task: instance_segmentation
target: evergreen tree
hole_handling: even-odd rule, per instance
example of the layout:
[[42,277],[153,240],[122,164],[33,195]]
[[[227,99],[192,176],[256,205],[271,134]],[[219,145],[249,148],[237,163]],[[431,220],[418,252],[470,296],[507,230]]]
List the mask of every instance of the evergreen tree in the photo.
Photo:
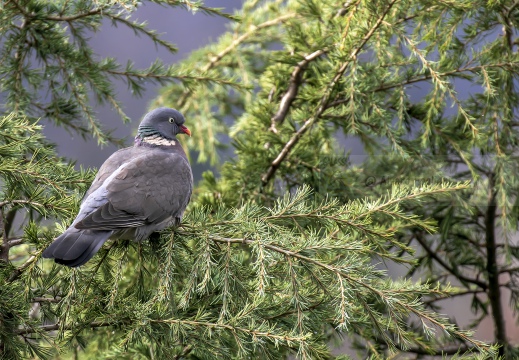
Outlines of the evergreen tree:
[[[96,359],[281,358],[293,353],[301,358],[335,358],[333,348],[347,337],[363,359],[429,355],[487,359],[499,355],[512,359],[518,355],[505,333],[504,290],[511,290],[511,310],[517,309],[516,226],[515,125],[517,59],[515,37],[519,8],[515,2],[402,0],[352,1],[246,1],[226,34],[179,64],[166,67],[158,62],[143,70],[121,66],[113,59],[98,59],[85,41],[87,31],[96,30],[105,18],[132,28],[173,51],[175,47],[159,39],[156,34],[127,17],[138,4],[130,1],[42,1],[3,2],[0,17],[0,88],[6,99],[0,123],[0,209],[1,213],[0,354],[6,359],[31,358],[88,358]],[[167,83],[154,103],[179,108],[196,130],[186,145],[220,169],[219,175],[205,172],[180,228],[166,230],[149,242],[110,241],[84,268],[70,269],[40,260],[40,253],[71,220],[94,172],[74,170],[67,160],[58,158],[43,136],[36,120],[42,116],[78,134],[95,136],[100,142],[117,141],[102,131],[89,105],[91,92],[99,103],[108,101],[122,114],[109,81],[113,78],[125,79],[138,95],[145,79]],[[466,295],[471,302],[476,326],[488,313],[493,317],[497,349],[476,340],[442,314],[441,299]],[[360,140],[368,156],[362,163],[351,163],[346,143],[336,140],[341,133]],[[229,135],[236,157],[220,164],[217,154],[222,136]],[[410,271],[405,279],[390,280],[382,264],[404,264]],[[220,11],[189,1],[163,2],[223,16]],[[413,96],[413,85],[420,85],[424,96]],[[477,85],[462,93],[461,84]],[[37,90],[50,89],[44,98]]]

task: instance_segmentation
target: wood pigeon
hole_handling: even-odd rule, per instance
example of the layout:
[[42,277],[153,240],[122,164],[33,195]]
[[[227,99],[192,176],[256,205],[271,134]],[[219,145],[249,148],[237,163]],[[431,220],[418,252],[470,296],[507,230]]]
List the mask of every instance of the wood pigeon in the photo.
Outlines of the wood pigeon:
[[146,114],[139,126],[134,146],[117,151],[108,158],[101,167],[91,186],[83,198],[78,215],[70,226],[63,234],[56,238],[42,254],[43,258],[54,258],[56,263],[72,267],[83,265],[94,256],[105,242],[112,237],[141,241],[145,239],[153,232],[161,230],[171,225],[178,225],[189,202],[193,186],[193,178],[191,168],[184,151],[176,138],[177,134],[184,133],[190,136],[191,132],[184,124],[185,120],[182,114],[176,110],[168,108],[158,108]]

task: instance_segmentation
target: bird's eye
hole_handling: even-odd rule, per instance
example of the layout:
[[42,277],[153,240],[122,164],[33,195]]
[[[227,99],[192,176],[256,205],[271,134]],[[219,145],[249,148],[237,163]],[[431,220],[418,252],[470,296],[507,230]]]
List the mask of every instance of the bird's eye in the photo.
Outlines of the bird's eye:
[[174,123],[174,118],[169,118],[169,123]]

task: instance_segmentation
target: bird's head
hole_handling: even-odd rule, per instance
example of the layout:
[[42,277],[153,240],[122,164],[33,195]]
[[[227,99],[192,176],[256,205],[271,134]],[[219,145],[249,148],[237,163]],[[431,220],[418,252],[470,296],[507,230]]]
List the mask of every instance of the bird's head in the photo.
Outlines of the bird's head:
[[138,131],[138,136],[142,138],[149,136],[158,135],[167,139],[175,139],[177,134],[184,133],[191,137],[191,131],[184,125],[185,119],[183,115],[178,111],[174,109],[162,107],[153,110],[146,114],[139,126]]

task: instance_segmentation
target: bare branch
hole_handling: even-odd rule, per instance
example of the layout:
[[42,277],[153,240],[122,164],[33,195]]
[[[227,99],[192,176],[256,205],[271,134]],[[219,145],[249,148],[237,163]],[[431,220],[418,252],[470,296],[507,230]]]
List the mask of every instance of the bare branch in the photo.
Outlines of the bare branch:
[[60,297],[51,298],[43,297],[34,297],[31,301],[31,302],[36,303],[45,303],[43,302],[52,303],[58,303],[60,302],[62,298]]
[[318,50],[313,53],[304,57],[304,59],[297,64],[294,69],[290,77],[288,89],[286,93],[283,96],[280,102],[279,108],[275,115],[271,119],[271,125],[269,130],[277,134],[276,124],[282,124],[286,116],[293,101],[296,97],[298,93],[299,87],[302,83],[303,74],[307,67],[308,63],[317,58],[326,52],[326,50]]
[[23,244],[24,241],[23,238],[15,238],[13,239],[9,239],[8,243],[9,247],[17,246],[18,245]]
[[513,267],[511,268],[504,268],[499,270],[499,273],[514,273],[519,272],[519,267]]
[[69,16],[46,16],[45,19],[47,20],[56,21],[60,21],[69,22],[82,18],[94,15],[101,14],[104,9],[102,8],[96,8],[98,9],[93,9],[89,11]]
[[451,299],[455,297],[463,296],[471,294],[475,294],[486,293],[486,291],[482,289],[476,289],[474,290],[467,290],[449,294],[444,296],[432,298],[433,299],[424,300],[423,303],[427,305],[434,303],[434,302],[443,300],[447,299]]

